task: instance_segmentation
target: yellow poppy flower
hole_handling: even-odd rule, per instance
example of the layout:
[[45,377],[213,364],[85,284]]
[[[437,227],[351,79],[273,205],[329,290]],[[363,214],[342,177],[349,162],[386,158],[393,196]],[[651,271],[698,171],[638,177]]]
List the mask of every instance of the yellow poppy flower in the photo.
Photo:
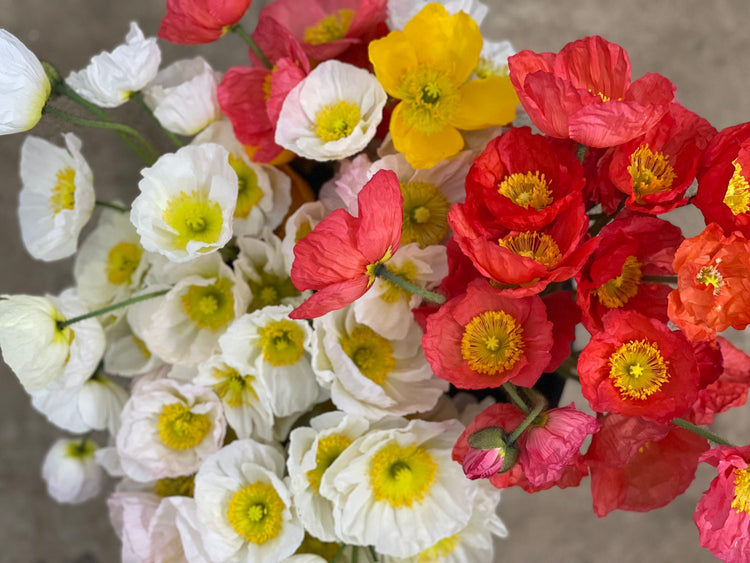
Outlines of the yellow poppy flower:
[[473,130],[509,123],[514,119],[518,99],[508,77],[493,76],[467,82],[478,65],[483,38],[475,21],[465,13],[450,15],[441,4],[429,4],[406,25],[403,32],[395,31],[369,45],[369,54],[376,76],[389,95],[400,100],[391,117],[390,129],[395,149],[404,154],[409,163],[416,168],[427,168],[459,152],[464,147],[464,140],[458,129]]

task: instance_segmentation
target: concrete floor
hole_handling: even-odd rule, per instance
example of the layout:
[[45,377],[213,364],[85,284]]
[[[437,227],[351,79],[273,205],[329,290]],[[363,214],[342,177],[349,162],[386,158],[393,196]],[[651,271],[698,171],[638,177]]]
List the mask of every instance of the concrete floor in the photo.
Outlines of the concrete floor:
[[[750,3],[746,0],[575,0],[487,0],[492,12],[483,26],[489,38],[510,38],[518,49],[557,50],[567,42],[586,35],[600,34],[624,46],[629,51],[636,78],[645,72],[660,72],[676,82],[681,103],[709,119],[719,129],[750,118],[750,36],[747,32]],[[711,468],[703,468],[690,490],[666,508],[645,514],[619,512],[598,521],[591,511],[587,484],[575,490],[551,491],[532,496],[516,490],[506,492],[501,512],[512,535],[502,545],[496,561],[625,562],[694,562],[714,560],[708,552],[699,547],[691,516],[695,503],[712,477]],[[41,458],[59,433],[31,408],[25,393],[5,365],[0,365],[0,562],[117,562],[120,549],[109,525],[102,499],[75,507],[57,505],[47,497],[40,475]],[[113,2],[98,0],[0,0],[0,25],[20,37],[39,57],[53,62],[64,75],[87,64],[88,57],[123,40],[129,20],[137,20],[147,35],[155,34],[164,9],[164,1],[144,0]],[[22,136],[0,137],[0,240],[4,241],[0,269],[0,293],[55,293],[72,283],[71,260],[48,264],[32,261],[20,243],[16,209],[19,186],[17,163]],[[83,152],[94,170],[98,197],[131,199],[137,191],[138,161],[107,132],[77,131],[84,140]],[[237,38],[229,37],[214,45],[200,48],[163,45],[165,63],[202,52],[219,70],[245,62],[244,46]],[[725,437],[740,443],[748,442],[750,409],[744,408],[723,416],[714,428]],[[55,123],[43,123],[34,133],[57,141],[64,128]],[[702,225],[694,216],[681,219],[688,234],[695,234]],[[124,119],[142,120],[135,108],[117,111]],[[567,390],[565,400],[580,399],[574,390]],[[750,350],[745,334],[737,337]]]

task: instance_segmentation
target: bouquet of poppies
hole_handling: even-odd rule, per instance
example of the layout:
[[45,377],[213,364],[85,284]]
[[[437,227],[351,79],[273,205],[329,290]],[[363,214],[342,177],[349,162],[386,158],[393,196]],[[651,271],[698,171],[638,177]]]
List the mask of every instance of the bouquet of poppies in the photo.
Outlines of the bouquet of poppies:
[[[750,325],[750,122],[719,131],[676,100],[674,84],[657,73],[633,80],[625,50],[598,36],[577,40],[556,53],[517,52],[508,42],[484,40],[478,28],[488,9],[478,0],[314,0],[275,0],[263,9],[252,33],[239,24],[251,0],[168,0],[158,37],[179,44],[210,43],[232,33],[245,42],[249,64],[218,72],[200,56],[161,67],[160,47],[133,22],[123,44],[94,56],[86,68],[67,73],[39,60],[13,35],[0,29],[0,135],[26,131],[43,118],[110,131],[144,162],[134,201],[101,201],[79,136],[65,132],[62,145],[30,134],[21,145],[19,215],[24,245],[34,258],[48,262],[75,255],[75,286],[55,296],[3,295],[0,299],[0,349],[37,410],[70,435],[51,446],[41,470],[50,495],[59,502],[80,503],[100,494],[107,474],[118,480],[106,503],[126,561],[277,561],[490,562],[506,529],[497,512],[501,488],[517,486],[528,492],[577,486],[588,476],[597,516],[616,510],[647,511],[668,504],[689,486],[701,461],[719,471],[694,512],[701,545],[726,562],[750,560],[750,446],[735,446],[705,428],[717,414],[745,403],[750,382],[750,357],[717,333]],[[116,120],[109,110],[132,101],[141,106],[174,149],[164,154],[135,126]],[[708,226],[693,239],[659,215],[695,204]],[[589,405],[558,405],[564,385],[578,385]]]

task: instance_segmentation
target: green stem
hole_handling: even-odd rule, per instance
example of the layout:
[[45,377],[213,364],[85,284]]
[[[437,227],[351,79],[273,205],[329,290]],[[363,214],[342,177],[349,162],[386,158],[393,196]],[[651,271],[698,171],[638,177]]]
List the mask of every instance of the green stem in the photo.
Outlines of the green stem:
[[625,205],[625,198],[623,197],[614,213],[612,215],[608,215],[605,213],[598,217],[590,227],[589,232],[592,237],[598,235],[602,228],[605,226],[618,215]]
[[168,289],[161,290],[137,296],[85,314],[58,322],[58,328],[61,330],[70,325],[78,322],[84,320],[108,313],[114,310],[134,304],[143,301],[164,295],[170,290]]
[[336,563],[344,552],[344,549],[348,546],[345,544],[341,544],[341,545],[337,552],[336,552],[331,560],[331,563]]
[[129,209],[123,206],[116,204],[99,200],[95,200],[95,205],[102,207],[108,208],[124,213],[129,212]]
[[374,268],[374,275],[382,278],[409,292],[420,296],[424,299],[439,304],[444,304],[447,298],[441,294],[427,290],[417,285],[412,283],[387,269],[385,265],[381,263]]
[[519,395],[515,385],[509,382],[507,382],[502,385],[503,389],[514,404],[520,408],[525,414],[529,414],[530,409],[523,399]]
[[136,92],[132,94],[131,99],[133,99],[142,107],[149,117],[162,131],[178,148],[184,146],[184,144],[175,134],[164,127],[148,105],[147,105],[140,92]]
[[373,562],[377,563],[378,561],[377,553],[376,552],[373,546],[368,546],[371,558],[372,558]]
[[359,547],[355,545],[356,546],[352,546],[352,554],[351,559],[352,563],[358,563]]
[[530,425],[534,422],[545,406],[545,402],[541,400],[512,433],[507,440],[507,445],[512,445]]
[[651,275],[643,275],[640,282],[646,282],[668,284],[677,284],[678,279],[677,276],[673,276]]
[[249,46],[267,69],[271,70],[273,66],[265,55],[251,36],[238,24],[231,28],[231,30],[241,37]]
[[695,425],[681,418],[676,418],[672,420],[674,424],[701,436],[715,443],[727,446],[736,447],[734,444],[703,428]]

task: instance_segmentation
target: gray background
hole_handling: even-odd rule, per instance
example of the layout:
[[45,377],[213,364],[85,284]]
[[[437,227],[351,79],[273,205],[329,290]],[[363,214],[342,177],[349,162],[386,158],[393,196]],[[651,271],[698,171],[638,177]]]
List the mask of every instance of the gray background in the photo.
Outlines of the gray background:
[[[624,46],[631,56],[634,78],[646,72],[661,72],[677,84],[680,102],[710,120],[718,129],[750,119],[750,35],[747,30],[750,8],[749,0],[506,0],[488,0],[492,11],[482,27],[490,39],[510,39],[519,50],[556,51],[570,40],[596,33]],[[506,491],[500,511],[512,535],[501,543],[497,561],[620,561],[624,562],[713,561],[711,554],[699,547],[692,515],[697,499],[713,477],[713,468],[703,467],[691,489],[668,507],[645,514],[618,512],[600,520],[593,516],[587,480],[579,489],[555,490],[531,496],[519,490]],[[118,561],[120,548],[109,525],[102,498],[81,506],[59,506],[46,496],[39,468],[47,447],[61,434],[30,408],[27,396],[5,364],[0,364],[0,562],[29,562]],[[85,65],[90,56],[123,40],[130,20],[137,20],[148,37],[155,34],[164,10],[164,0],[131,0],[125,3],[100,0],[0,0],[0,26],[14,33],[41,58],[53,62],[64,75]],[[55,293],[72,283],[72,260],[48,264],[36,262],[27,255],[20,241],[16,209],[19,187],[17,164],[22,136],[0,136],[0,293]],[[83,152],[94,171],[97,197],[131,199],[137,191],[139,161],[109,132],[76,131],[84,140]],[[162,44],[165,63],[202,52],[219,70],[246,62],[243,43],[234,36],[207,47],[184,47]],[[721,417],[714,430],[737,443],[748,443],[750,411],[744,407]],[[33,133],[61,142],[58,133],[71,129],[45,120]],[[138,122],[155,139],[159,135],[147,126],[137,108],[124,108],[115,114]],[[702,228],[701,218],[682,213],[679,219],[690,236]],[[566,391],[565,400],[580,400],[574,389]],[[744,335],[736,335],[746,350],[750,350]],[[246,29],[252,29],[251,15],[245,21]]]

